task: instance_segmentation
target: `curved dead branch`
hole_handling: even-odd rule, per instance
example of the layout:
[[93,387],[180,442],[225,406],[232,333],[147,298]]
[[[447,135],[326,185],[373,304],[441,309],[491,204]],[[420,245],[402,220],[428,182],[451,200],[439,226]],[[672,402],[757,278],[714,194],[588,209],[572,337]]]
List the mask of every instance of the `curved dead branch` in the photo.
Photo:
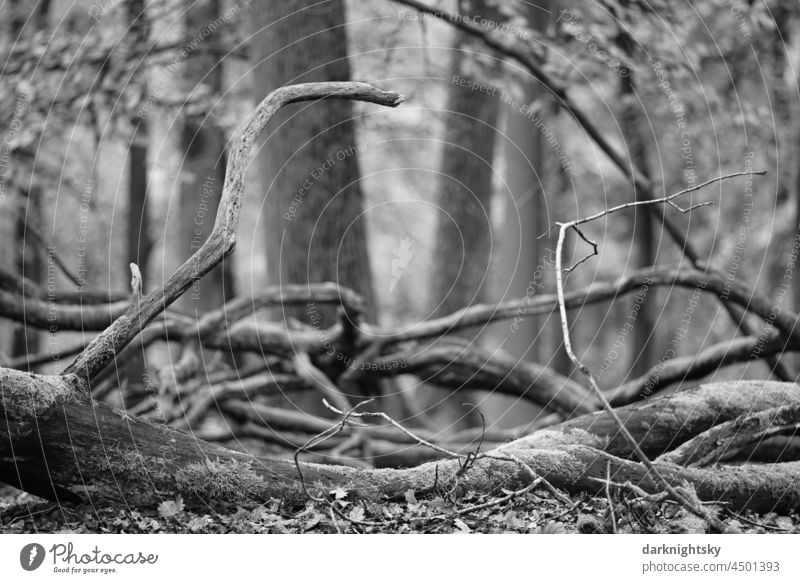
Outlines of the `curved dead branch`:
[[181,296],[193,283],[211,270],[234,248],[240,208],[244,190],[244,177],[251,160],[255,140],[276,112],[285,105],[298,102],[325,99],[352,99],[394,107],[400,104],[404,98],[396,93],[382,91],[363,83],[342,82],[338,83],[311,83],[284,87],[271,92],[238,128],[229,150],[225,181],[214,226],[208,238],[198,250],[170,276],[164,286],[152,292],[133,305],[98,336],[74,362],[64,370],[64,375],[74,375],[77,381],[87,382],[110,363],[118,352],[123,348],[154,318]]
[[600,406],[599,401],[579,384],[542,365],[517,359],[502,351],[491,351],[475,346],[464,347],[458,344],[440,343],[430,347],[417,347],[404,351],[390,354],[372,362],[368,374],[375,376],[391,376],[413,373],[422,380],[455,390],[479,389],[523,398],[566,417],[596,411]]
[[647,397],[675,383],[695,380],[712,373],[726,366],[759,359],[772,355],[800,350],[800,346],[793,345],[778,337],[774,330],[764,336],[758,337],[746,336],[718,343],[702,350],[697,354],[680,357],[658,363],[642,376],[627,382],[609,392],[609,401],[615,406],[627,404]]

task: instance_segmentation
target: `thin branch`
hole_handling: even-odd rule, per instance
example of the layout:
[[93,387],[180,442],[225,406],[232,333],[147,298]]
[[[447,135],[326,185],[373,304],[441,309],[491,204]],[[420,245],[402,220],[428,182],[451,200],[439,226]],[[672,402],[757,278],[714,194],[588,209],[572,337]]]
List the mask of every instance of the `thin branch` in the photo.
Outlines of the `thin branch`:
[[612,530],[612,534],[617,534],[617,528],[616,517],[614,508],[614,504],[611,492],[611,488],[610,484],[611,478],[611,465],[608,461],[606,475],[607,481],[605,485],[605,492],[607,500],[609,507],[609,517],[611,522]]
[[365,300],[359,294],[345,287],[332,283],[320,283],[318,284],[299,284],[268,287],[251,296],[241,296],[233,299],[220,308],[203,315],[197,323],[197,335],[201,337],[218,332],[220,328],[265,308],[276,307],[305,306],[310,302],[322,304],[333,304],[346,306],[350,312],[359,312],[365,308]]
[[682,190],[666,196],[645,200],[632,201],[627,203],[623,203],[586,217],[574,220],[569,222],[569,226],[573,228],[578,225],[594,221],[607,215],[623,210],[635,207],[669,203],[680,197],[690,193],[698,191],[705,187],[734,177],[756,175],[766,175],[766,171],[741,171],[723,175],[713,178],[694,186]]
[[330,400],[335,406],[344,411],[352,410],[346,396],[339,389],[323,372],[313,365],[307,353],[297,352],[294,356],[292,360],[296,372],[298,376],[309,384],[316,387],[322,394],[325,398]]
[[341,432],[345,429],[351,416],[356,415],[357,409],[372,402],[375,399],[369,399],[359,403],[353,408],[342,414],[342,420],[334,426],[315,436],[310,439],[302,446],[295,451],[293,458],[297,473],[304,492],[309,499],[318,502],[325,502],[325,500],[314,496],[310,493],[305,482],[299,459],[299,455],[305,451],[313,447],[318,446]]
[[[374,412],[365,412],[355,413],[351,412],[350,415],[356,417],[378,417],[383,419],[420,445],[443,454],[451,458],[460,459],[467,456],[454,452],[440,446],[417,435],[408,429],[385,413],[380,411]],[[332,411],[340,415],[345,415],[345,413],[329,404],[326,400],[322,402]]]
[[[605,411],[613,420],[621,434],[629,444],[634,454],[673,499],[677,501],[686,509],[706,521],[719,532],[724,532],[727,527],[700,504],[696,497],[676,487],[666,479],[642,450],[637,442],[599,387],[591,371],[576,355],[573,348],[569,330],[569,323],[564,295],[563,250],[566,233],[569,229],[631,206],[662,204],[692,190],[688,189],[666,197],[649,201],[639,201],[616,206],[586,218],[560,223],[556,251],[556,283],[563,338],[565,350],[570,360],[587,379],[592,390],[602,404]],[[711,180],[702,185],[710,184]]]
[[573,225],[572,229],[580,236],[580,238],[590,245],[591,245],[593,250],[584,257],[566,269],[566,273],[569,273],[576,269],[579,266],[590,259],[590,258],[598,255],[598,246],[596,242],[586,237],[586,236],[577,226]]
[[[567,309],[577,309],[589,304],[614,300],[641,287],[645,282],[649,286],[683,287],[690,289],[700,287],[725,299],[725,305],[735,304],[765,320],[772,319],[776,327],[790,329],[798,315],[788,310],[783,310],[775,317],[769,318],[774,303],[766,298],[755,295],[740,283],[728,281],[725,276],[688,267],[680,268],[655,267],[638,270],[615,280],[596,282],[584,288],[564,293]],[[551,313],[557,311],[558,299],[557,294],[542,294],[537,296],[510,300],[496,304],[479,304],[462,309],[449,315],[419,323],[402,332],[365,327],[360,331],[363,342],[388,338],[392,344],[437,337],[471,327],[483,326],[496,321]]]

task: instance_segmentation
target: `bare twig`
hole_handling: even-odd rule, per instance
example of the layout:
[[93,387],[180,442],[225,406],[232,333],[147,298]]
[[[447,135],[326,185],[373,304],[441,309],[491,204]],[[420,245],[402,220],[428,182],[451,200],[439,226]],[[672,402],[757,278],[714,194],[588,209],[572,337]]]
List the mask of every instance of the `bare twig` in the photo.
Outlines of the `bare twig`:
[[663,197],[655,198],[648,200],[633,201],[617,205],[586,217],[567,222],[567,228],[574,228],[575,226],[594,221],[607,215],[612,214],[621,210],[642,206],[650,206],[660,204],[667,204],[682,196],[700,190],[705,187],[718,182],[732,178],[741,176],[758,175],[765,175],[767,171],[743,171],[726,174],[716,177],[694,186]]
[[609,518],[611,522],[612,532],[613,534],[617,534],[617,528],[616,517],[614,507],[614,503],[611,491],[610,480],[611,482],[611,467],[610,462],[607,462],[607,470],[606,474],[607,478],[607,481],[605,485],[605,492],[609,507]]
[[565,350],[570,360],[587,379],[592,390],[602,404],[604,409],[613,420],[635,455],[659,483],[663,486],[670,496],[689,511],[708,522],[712,527],[721,532],[725,531],[727,527],[701,505],[695,496],[673,485],[661,474],[641,448],[599,387],[591,371],[575,354],[569,331],[569,323],[564,296],[564,274],[569,271],[563,268],[563,250],[566,233],[568,230],[626,208],[645,205],[664,204],[692,191],[717,181],[734,175],[727,175],[705,182],[694,188],[684,190],[669,196],[647,201],[636,201],[613,207],[590,216],[562,223],[557,223],[559,227],[556,252],[556,280],[559,309],[561,318],[562,332]]
[[[391,425],[398,429],[399,431],[418,443],[418,444],[443,454],[449,457],[460,459],[467,456],[454,452],[440,446],[417,435],[385,413],[380,411],[372,412],[364,412],[356,413],[351,411],[350,416],[359,417],[378,417],[386,421]],[[323,403],[332,411],[340,415],[346,414],[323,399]],[[371,398],[367,403],[372,401]]]
[[561,493],[546,480],[540,476],[527,464],[518,457],[508,452],[503,452],[499,454],[474,452],[467,454],[461,454],[448,450],[417,435],[383,412],[363,412],[357,413],[351,410],[347,415],[333,407],[325,401],[326,406],[337,414],[345,415],[345,419],[351,416],[358,417],[378,417],[383,419],[417,442],[418,444],[437,452],[442,453],[452,458],[464,461],[453,477],[457,480],[466,472],[474,462],[481,458],[485,458],[514,463],[522,467],[531,477],[533,481],[530,486],[531,489],[540,485],[546,486],[553,496],[562,501],[567,500]]
[[317,446],[344,430],[351,416],[356,415],[357,409],[372,402],[372,398],[359,403],[353,408],[342,414],[343,416],[340,422],[334,426],[308,440],[305,444],[296,450],[293,457],[294,463],[299,477],[300,483],[306,496],[310,499],[317,502],[327,502],[324,498],[315,497],[309,491],[305,482],[299,459],[299,455],[312,447]]
[[771,525],[761,522],[750,519],[740,514],[735,512],[727,507],[723,507],[723,511],[727,513],[731,517],[756,527],[758,527],[779,532],[791,532],[791,530]]
[[515,499],[526,495],[540,485],[544,481],[541,477],[531,481],[526,487],[513,491],[501,497],[479,504],[469,506],[458,510],[447,515],[440,515],[422,518],[425,520],[437,519],[446,520],[502,505]]

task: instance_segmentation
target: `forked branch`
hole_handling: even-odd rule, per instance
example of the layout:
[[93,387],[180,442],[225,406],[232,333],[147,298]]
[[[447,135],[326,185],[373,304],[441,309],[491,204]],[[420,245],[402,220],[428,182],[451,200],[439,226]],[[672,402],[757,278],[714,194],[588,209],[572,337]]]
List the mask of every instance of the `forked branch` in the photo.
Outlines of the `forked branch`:
[[[651,200],[633,202],[619,205],[587,217],[565,222],[556,223],[559,228],[556,251],[556,279],[558,302],[565,350],[570,360],[588,380],[591,389],[630,446],[633,453],[644,465],[657,483],[661,484],[670,497],[691,512],[707,521],[718,531],[725,531],[724,525],[699,503],[698,499],[691,493],[675,487],[662,475],[642,449],[612,406],[599,386],[590,370],[576,355],[573,349],[570,334],[564,290],[564,273],[568,273],[576,266],[593,255],[581,259],[576,265],[566,269],[563,268],[563,248],[567,231],[571,229],[576,230],[580,233],[579,226],[632,206],[667,204],[674,204],[675,199],[712,183],[744,174],[764,174],[753,172],[740,172],[712,179],[693,188],[686,189],[671,195]],[[592,242],[595,255],[597,248]],[[583,239],[588,241],[581,233]]]

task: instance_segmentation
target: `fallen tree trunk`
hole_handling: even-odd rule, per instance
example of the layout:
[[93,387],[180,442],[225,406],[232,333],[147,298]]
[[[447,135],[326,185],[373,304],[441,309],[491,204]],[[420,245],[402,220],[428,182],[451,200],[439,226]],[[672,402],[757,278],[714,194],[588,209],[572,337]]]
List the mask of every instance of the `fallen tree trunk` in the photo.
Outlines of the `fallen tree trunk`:
[[[582,416],[511,442],[478,459],[462,476],[460,459],[430,462],[414,468],[369,470],[255,457],[199,440],[192,433],[128,416],[125,412],[100,403],[88,403],[76,397],[63,377],[45,377],[7,370],[2,377],[3,399],[0,414],[0,479],[29,492],[61,502],[122,503],[138,506],[157,504],[180,495],[186,502],[215,506],[246,501],[258,502],[273,498],[299,502],[307,496],[303,483],[314,495],[325,495],[331,488],[343,488],[360,497],[381,498],[402,496],[407,490],[430,491],[438,486],[488,491],[521,485],[531,478],[524,464],[555,486],[571,492],[600,493],[608,473],[615,482],[630,482],[652,493],[662,490],[641,464],[624,458],[629,449],[617,438],[614,424],[605,412]],[[619,412],[646,451],[657,452],[673,448],[711,426],[763,408],[800,402],[796,384],[746,381],[703,385],[690,391],[621,408]],[[677,486],[690,483],[701,499],[729,504],[732,508],[759,511],[788,511],[800,507],[800,462],[764,465],[720,466],[710,469],[687,468],[666,462],[656,464],[664,477]]]

